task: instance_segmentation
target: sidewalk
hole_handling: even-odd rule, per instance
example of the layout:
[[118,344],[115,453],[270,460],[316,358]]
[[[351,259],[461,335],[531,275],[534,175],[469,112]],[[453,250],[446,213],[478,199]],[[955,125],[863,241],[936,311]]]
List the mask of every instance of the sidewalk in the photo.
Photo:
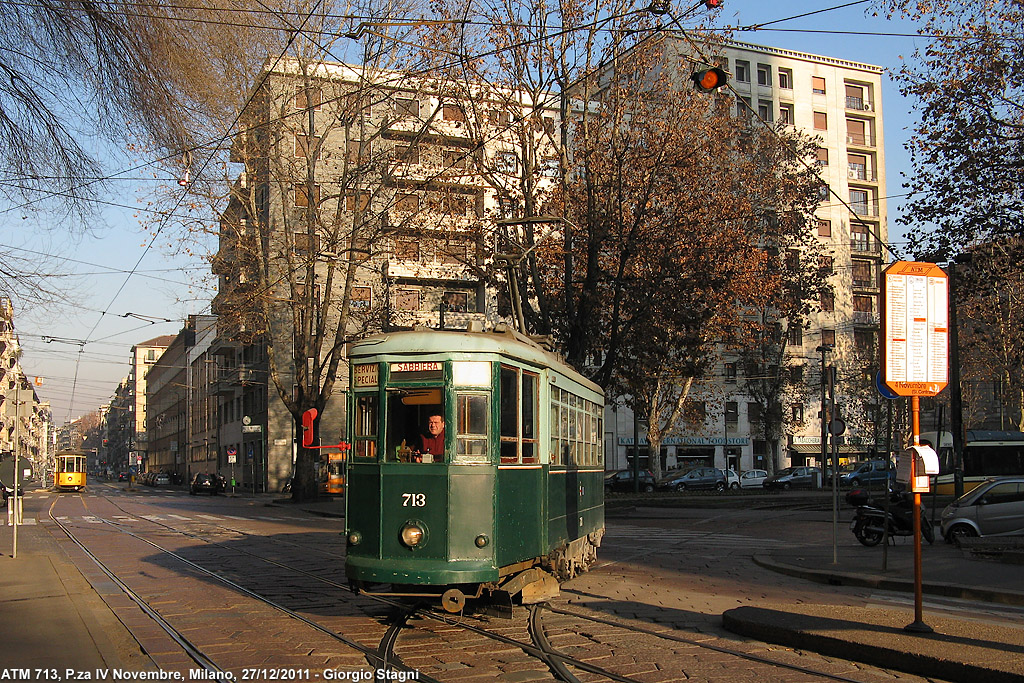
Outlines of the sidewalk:
[[974,559],[970,553],[937,539],[935,545],[922,547],[923,622],[935,630],[933,634],[916,634],[903,630],[914,618],[913,595],[914,586],[913,547],[907,537],[888,547],[886,570],[882,569],[882,547],[840,547],[839,564],[833,564],[832,548],[808,547],[755,555],[754,562],[769,570],[825,584],[867,587],[882,590],[904,592],[911,601],[906,610],[865,608],[855,612],[848,608],[807,604],[768,605],[736,608],[723,614],[723,625],[732,632],[766,641],[945,680],[999,682],[1024,680],[1024,622],[1015,627],[984,620],[985,615],[972,616],[968,605],[962,619],[929,615],[927,603],[931,595],[1024,607],[1024,575],[1019,564]]

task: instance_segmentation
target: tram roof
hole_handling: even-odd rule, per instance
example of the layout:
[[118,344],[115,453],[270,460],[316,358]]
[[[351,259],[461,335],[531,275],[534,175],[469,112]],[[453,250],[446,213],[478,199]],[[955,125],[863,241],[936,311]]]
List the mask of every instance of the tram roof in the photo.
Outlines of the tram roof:
[[350,343],[348,355],[351,359],[380,355],[400,355],[431,353],[444,354],[498,354],[556,370],[598,393],[604,393],[602,388],[578,372],[557,354],[543,347],[535,341],[513,330],[507,326],[499,324],[492,330],[440,330],[428,328],[418,328],[375,335]]

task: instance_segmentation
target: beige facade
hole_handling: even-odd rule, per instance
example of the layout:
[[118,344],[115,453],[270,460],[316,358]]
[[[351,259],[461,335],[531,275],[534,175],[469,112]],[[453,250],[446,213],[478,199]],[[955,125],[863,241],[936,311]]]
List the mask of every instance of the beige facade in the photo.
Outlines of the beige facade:
[[[821,140],[819,158],[824,189],[813,228],[822,245],[834,297],[824,297],[803,327],[790,326],[784,366],[803,366],[801,385],[792,387],[783,403],[782,437],[777,444],[768,444],[758,435],[756,406],[743,391],[744,375],[735,358],[724,354],[713,380],[694,397],[707,403],[705,427],[668,436],[661,451],[663,468],[705,465],[741,470],[764,467],[765,459],[776,453],[776,468],[799,464],[816,464],[821,441],[820,404],[821,346],[830,345],[826,363],[836,365],[845,382],[837,389],[837,404],[849,427],[842,450],[843,458],[865,457],[876,445],[881,399],[871,388],[877,355],[880,307],[880,271],[889,257],[882,244],[888,241],[885,166],[880,67],[835,58],[736,42],[715,49],[711,61],[727,69],[736,97],[736,115],[758,117],[767,125],[790,125]],[[608,414],[606,441],[609,470],[626,466],[633,442],[633,417],[628,409],[620,408]],[[691,47],[681,41],[674,45],[675,55],[691,55]],[[646,454],[645,441],[640,441],[641,462]]]

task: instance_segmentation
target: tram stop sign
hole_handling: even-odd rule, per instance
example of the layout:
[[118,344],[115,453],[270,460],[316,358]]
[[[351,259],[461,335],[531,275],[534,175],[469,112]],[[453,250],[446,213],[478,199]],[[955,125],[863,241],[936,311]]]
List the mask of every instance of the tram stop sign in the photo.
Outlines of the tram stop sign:
[[935,263],[896,261],[884,270],[882,283],[881,364],[884,385],[898,396],[935,396],[948,385],[948,277]]

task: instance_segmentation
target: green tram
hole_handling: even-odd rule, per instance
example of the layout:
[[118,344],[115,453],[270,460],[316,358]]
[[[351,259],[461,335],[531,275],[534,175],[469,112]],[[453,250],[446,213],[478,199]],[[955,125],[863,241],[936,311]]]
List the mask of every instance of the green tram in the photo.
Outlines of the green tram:
[[346,575],[359,588],[379,594],[439,598],[446,611],[460,612],[468,598],[520,599],[527,603],[548,599],[558,593],[558,583],[586,570],[593,563],[604,532],[603,485],[603,391],[539,344],[501,324],[488,332],[472,326],[465,332],[419,329],[373,336],[350,344],[351,384],[349,419],[350,450],[346,504],[347,546]]

